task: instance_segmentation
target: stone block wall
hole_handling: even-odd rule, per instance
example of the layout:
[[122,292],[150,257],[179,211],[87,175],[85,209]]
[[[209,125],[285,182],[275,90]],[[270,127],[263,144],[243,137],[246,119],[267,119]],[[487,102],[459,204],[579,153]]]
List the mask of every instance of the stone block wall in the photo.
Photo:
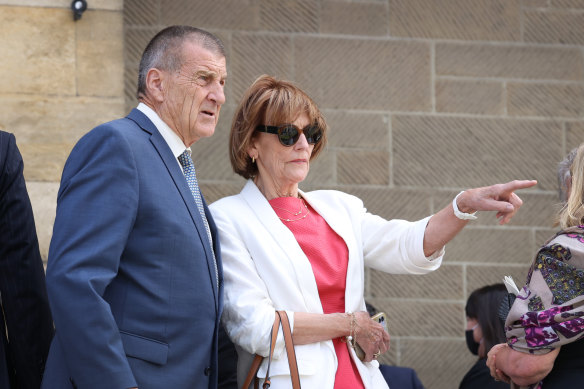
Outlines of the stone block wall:
[[0,129],[15,134],[18,146],[23,156],[25,168],[24,172],[35,216],[42,257],[46,262],[55,214],[56,198],[63,166],[72,147],[82,135],[101,122],[112,120],[124,114],[123,27],[122,0],[90,0],[88,9],[79,21],[74,22],[69,0],[0,0],[0,46],[3,81],[0,85]]
[[443,268],[427,276],[390,275],[371,270],[367,271],[366,299],[389,314],[393,348],[381,361],[414,367],[428,389],[454,389],[475,358],[467,351],[463,337],[466,299],[475,288],[500,281],[504,275],[511,275],[520,283],[525,280],[526,269],[539,245],[554,231],[552,221],[558,200],[555,167],[567,152],[584,140],[584,2],[575,0],[225,0],[202,1],[178,0],[171,2],[126,0],[124,11],[126,34],[126,108],[133,107],[136,71],[141,49],[156,30],[171,24],[191,24],[211,31],[223,38],[228,54],[227,101],[215,135],[194,145],[194,155],[203,192],[209,202],[239,191],[244,182],[232,172],[228,159],[228,134],[233,111],[244,90],[263,72],[295,81],[309,93],[323,110],[331,128],[329,146],[314,164],[302,189],[333,188],[360,196],[369,210],[386,218],[419,219],[446,206],[460,190],[520,178],[538,179],[538,187],[520,193],[526,204],[509,226],[499,226],[494,214],[482,214],[448,246]]
[[193,151],[203,192],[209,202],[240,191],[244,181],[233,174],[228,159],[227,140],[232,115],[241,94],[263,72],[294,81],[310,93],[323,110],[331,127],[330,144],[313,166],[303,189],[332,188],[358,195],[370,211],[387,218],[419,219],[446,206],[461,189],[521,178],[537,178],[539,186],[520,193],[526,204],[509,225],[499,227],[493,214],[483,214],[448,245],[443,268],[427,276],[389,275],[368,269],[365,294],[369,301],[389,315],[393,346],[381,361],[414,367],[428,389],[454,389],[474,360],[466,349],[463,337],[465,300],[476,287],[496,282],[509,273],[520,283],[538,246],[553,232],[552,220],[558,200],[555,167],[567,152],[584,140],[584,3],[580,0],[129,0],[88,0],[89,9],[74,23],[69,0],[0,0],[0,42],[4,80],[0,87],[0,129],[14,133],[25,161],[25,174],[36,218],[43,258],[47,255],[54,217],[58,183],[66,157],[77,140],[95,125],[121,116],[134,106],[138,59],[147,42],[159,29],[172,24],[190,24],[212,31],[223,39],[228,55],[227,101],[215,135],[196,144]]

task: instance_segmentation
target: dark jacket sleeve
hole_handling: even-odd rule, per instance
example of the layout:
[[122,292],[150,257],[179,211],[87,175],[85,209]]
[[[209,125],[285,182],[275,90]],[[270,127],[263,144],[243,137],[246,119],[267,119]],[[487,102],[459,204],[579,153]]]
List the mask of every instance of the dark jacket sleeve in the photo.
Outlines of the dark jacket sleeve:
[[0,289],[3,314],[9,341],[5,351],[7,363],[11,365],[14,372],[18,388],[39,388],[48,351],[53,332],[53,326],[46,292],[44,271],[39,249],[32,209],[27,191],[23,174],[23,161],[12,134],[0,132]]

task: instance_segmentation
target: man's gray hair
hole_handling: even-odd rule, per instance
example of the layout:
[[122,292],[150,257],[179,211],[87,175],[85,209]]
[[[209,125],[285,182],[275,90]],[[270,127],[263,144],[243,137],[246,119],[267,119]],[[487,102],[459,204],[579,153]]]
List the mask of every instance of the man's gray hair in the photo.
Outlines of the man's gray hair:
[[170,72],[177,71],[182,65],[183,60],[182,55],[182,46],[185,41],[190,41],[198,43],[204,48],[210,51],[225,57],[225,49],[223,44],[219,38],[207,31],[190,26],[170,26],[160,31],[153,37],[144,50],[139,67],[137,94],[138,100],[142,96],[146,96],[146,77],[149,70],[155,68]]

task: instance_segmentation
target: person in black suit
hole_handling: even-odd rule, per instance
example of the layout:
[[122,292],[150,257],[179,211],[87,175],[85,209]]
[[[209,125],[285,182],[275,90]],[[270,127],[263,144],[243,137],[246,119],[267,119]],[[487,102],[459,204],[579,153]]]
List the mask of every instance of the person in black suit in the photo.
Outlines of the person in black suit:
[[408,367],[398,366],[393,366],[382,364],[380,364],[379,368],[388,385],[392,389],[424,389],[423,385],[414,369]]
[[217,389],[238,389],[237,382],[237,366],[238,358],[235,346],[229,338],[222,325],[219,327],[219,338],[218,342],[219,346],[218,351],[218,385]]
[[32,209],[27,191],[23,174],[23,161],[16,144],[14,135],[0,130],[0,309],[0,389],[38,389],[41,383],[43,371],[53,333],[53,325],[45,285],[45,275],[39,249]]

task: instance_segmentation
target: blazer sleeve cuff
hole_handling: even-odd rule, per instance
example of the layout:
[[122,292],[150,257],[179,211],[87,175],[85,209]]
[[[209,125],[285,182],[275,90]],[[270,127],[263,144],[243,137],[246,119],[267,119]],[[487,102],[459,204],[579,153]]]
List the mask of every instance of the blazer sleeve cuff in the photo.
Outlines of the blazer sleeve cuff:
[[[280,327],[278,333],[276,344],[273,355],[274,359],[280,359],[285,352],[285,342],[282,327]],[[294,329],[294,311],[286,310],[290,324],[291,331],[293,335]]]
[[424,253],[423,246],[424,236],[426,228],[431,216],[425,218],[413,223],[413,227],[411,230],[407,240],[408,252],[413,254],[410,259],[414,265],[424,268],[429,268],[434,269],[440,266],[445,250],[444,246],[437,250],[431,256],[426,257]]

